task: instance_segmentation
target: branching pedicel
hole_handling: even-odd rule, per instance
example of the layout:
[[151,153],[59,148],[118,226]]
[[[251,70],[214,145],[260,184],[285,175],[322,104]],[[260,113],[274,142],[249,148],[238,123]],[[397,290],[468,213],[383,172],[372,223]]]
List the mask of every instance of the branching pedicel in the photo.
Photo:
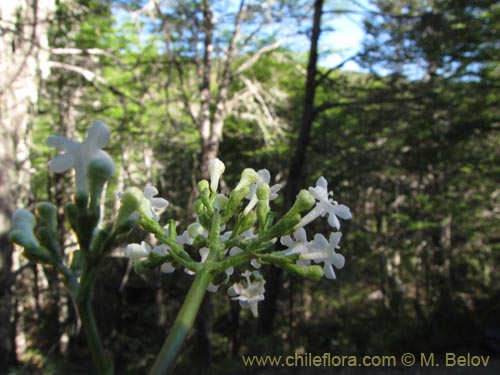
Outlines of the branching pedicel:
[[[121,235],[129,232],[137,223],[155,237],[156,244],[152,246],[146,242],[127,244],[124,255],[133,262],[135,271],[141,274],[157,267],[166,274],[181,269],[194,276],[193,283],[164,344],[149,374],[165,374],[171,371],[180,352],[183,343],[193,324],[206,291],[215,292],[223,285],[227,285],[227,293],[244,308],[248,308],[254,316],[258,316],[258,303],[265,298],[265,281],[258,270],[263,265],[270,264],[285,269],[291,274],[317,280],[323,276],[335,280],[334,267],[340,270],[344,265],[344,257],[336,252],[341,237],[339,219],[351,219],[350,208],[332,201],[326,179],[319,177],[315,187],[300,191],[291,209],[282,217],[277,220],[269,203],[278,196],[280,185],[270,186],[271,176],[266,169],[256,171],[250,168],[244,170],[236,187],[227,196],[219,192],[219,182],[225,170],[224,164],[218,159],[211,160],[209,165],[210,181],[203,180],[198,183],[199,198],[194,204],[197,219],[180,233],[173,218],[164,227],[160,223],[159,213],[168,207],[168,202],[159,196],[156,188],[149,186],[142,190],[133,186],[118,194],[121,206],[112,226],[101,229],[99,203],[104,186],[115,170],[112,160],[102,148],[108,143],[110,131],[102,122],[97,121],[89,128],[87,138],[81,143],[58,136],[49,137],[46,144],[67,151],[49,163],[50,169],[58,174],[74,167],[76,175],[76,192],[73,201],[65,205],[65,213],[77,237],[79,249],[74,251],[67,262],[56,231],[56,207],[46,202],[38,203],[36,217],[25,209],[18,209],[13,216],[13,228],[9,239],[23,248],[23,255],[31,261],[55,267],[78,308],[95,366],[100,374],[114,374],[112,360],[103,348],[91,307],[91,303],[97,268],[104,257],[121,242]],[[315,220],[326,216],[332,230],[328,239],[320,233],[309,242],[304,227]],[[288,249],[279,251],[275,250],[277,240]],[[229,283],[234,276],[237,282]]]

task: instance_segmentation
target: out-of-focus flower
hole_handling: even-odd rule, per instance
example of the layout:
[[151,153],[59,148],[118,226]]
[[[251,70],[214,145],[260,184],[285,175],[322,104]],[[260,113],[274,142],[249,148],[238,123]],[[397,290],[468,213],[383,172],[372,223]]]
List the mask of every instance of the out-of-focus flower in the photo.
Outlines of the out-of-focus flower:
[[102,150],[108,143],[110,136],[110,130],[102,121],[94,121],[88,131],[86,139],[80,143],[62,136],[51,136],[47,138],[46,143],[49,147],[56,147],[57,149],[66,151],[65,153],[57,156],[49,162],[50,169],[55,173],[61,173],[72,168],[75,168],[76,178],[76,187],[77,191],[88,193],[88,188],[87,169],[92,162],[99,159],[110,169],[110,175],[114,172],[115,168],[112,160],[106,152]]

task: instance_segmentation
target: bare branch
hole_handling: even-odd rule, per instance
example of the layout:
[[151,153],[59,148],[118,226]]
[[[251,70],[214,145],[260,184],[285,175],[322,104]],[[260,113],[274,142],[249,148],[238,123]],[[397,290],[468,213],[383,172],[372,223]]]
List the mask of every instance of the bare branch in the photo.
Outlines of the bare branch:
[[48,61],[49,68],[57,68],[66,70],[71,71],[80,75],[84,77],[88,81],[92,83],[98,83],[108,89],[115,94],[121,96],[126,97],[131,100],[137,104],[141,105],[140,101],[136,99],[129,97],[120,90],[114,86],[108,83],[106,80],[95,73],[87,69],[73,65],[54,61]]
[[256,52],[246,61],[238,68],[234,74],[236,76],[247,70],[257,62],[263,54],[267,53],[280,47],[285,41],[285,39],[281,39],[269,45],[264,46],[261,48]]

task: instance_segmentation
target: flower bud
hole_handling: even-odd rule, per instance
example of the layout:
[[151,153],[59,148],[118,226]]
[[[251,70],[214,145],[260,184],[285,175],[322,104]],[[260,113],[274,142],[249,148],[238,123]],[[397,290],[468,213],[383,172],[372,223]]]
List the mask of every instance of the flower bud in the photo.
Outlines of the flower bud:
[[257,182],[258,178],[258,174],[257,173],[254,169],[250,168],[245,168],[242,172],[240,180],[238,184],[235,188],[234,190],[236,191],[249,186],[254,183]]
[[304,211],[309,210],[315,203],[315,199],[313,195],[306,190],[302,189],[296,197],[296,199],[292,207],[289,212],[292,213],[300,213]]
[[42,202],[37,205],[37,212],[40,217],[50,231],[56,232],[57,228],[57,207],[49,202]]
[[257,219],[257,215],[255,211],[250,211],[250,212],[242,217],[237,229],[237,234],[242,233],[251,228],[255,223]]
[[140,211],[141,206],[144,200],[144,196],[142,191],[135,187],[130,187],[125,190],[121,195],[120,193],[121,206],[119,210],[113,230],[121,230],[130,227],[130,222],[131,220],[135,222],[137,219],[137,214],[133,214]]
[[97,158],[90,163],[87,169],[87,179],[89,186],[89,190],[90,202],[92,209],[97,209],[99,205],[100,198],[103,191],[105,185],[114,172],[115,168],[114,164],[110,158]]
[[12,218],[13,228],[9,236],[11,241],[25,248],[37,249],[40,246],[35,236],[33,231],[36,224],[35,217],[26,209],[17,209],[13,214]]
[[223,162],[217,158],[213,158],[215,159],[210,160],[208,164],[208,168],[211,180],[210,181],[210,187],[211,191],[216,192],[218,187],[219,181],[225,169],[225,166]]
[[314,281],[319,281],[323,277],[324,273],[322,267],[317,265],[305,266],[294,264],[283,264],[283,268],[292,275],[300,277],[304,277],[310,279]]
[[209,189],[209,182],[206,180],[200,180],[197,185],[199,190],[200,194],[203,193],[204,190]]
[[223,214],[221,220],[224,223],[228,221],[236,212],[238,209],[240,204],[245,197],[249,191],[249,187],[245,187],[237,190],[236,189],[231,192],[230,196]]

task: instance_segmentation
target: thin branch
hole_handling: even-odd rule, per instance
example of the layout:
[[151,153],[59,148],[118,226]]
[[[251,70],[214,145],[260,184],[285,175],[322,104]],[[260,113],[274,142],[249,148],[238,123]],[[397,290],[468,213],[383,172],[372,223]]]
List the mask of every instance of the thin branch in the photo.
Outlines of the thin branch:
[[47,65],[51,68],[57,68],[66,70],[71,71],[80,75],[84,77],[88,81],[92,83],[96,82],[107,88],[112,92],[117,95],[121,96],[126,97],[137,104],[142,105],[142,104],[139,100],[129,97],[120,90],[114,86],[110,84],[103,78],[91,71],[74,65],[53,61],[49,61]]
[[285,41],[285,39],[281,39],[269,45],[264,46],[261,48],[256,52],[246,61],[238,68],[234,74],[236,76],[242,73],[247,70],[257,62],[263,54],[274,50],[280,47]]

